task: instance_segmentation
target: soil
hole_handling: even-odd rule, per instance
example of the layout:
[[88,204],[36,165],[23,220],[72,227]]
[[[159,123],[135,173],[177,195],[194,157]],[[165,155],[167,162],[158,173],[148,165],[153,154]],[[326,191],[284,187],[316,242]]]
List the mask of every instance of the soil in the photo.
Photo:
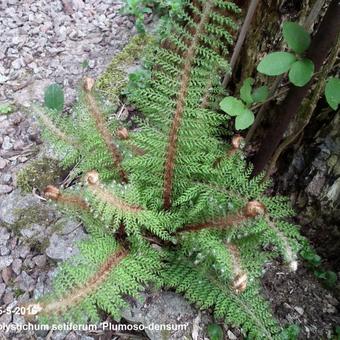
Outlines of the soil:
[[321,339],[330,338],[334,333],[335,326],[340,324],[339,302],[330,291],[323,287],[310,270],[306,268],[306,264],[301,264],[296,273],[289,272],[283,265],[276,261],[269,265],[263,279],[263,285],[264,293],[271,305],[274,313],[282,325],[289,323],[293,323],[299,325],[300,329],[299,339]]

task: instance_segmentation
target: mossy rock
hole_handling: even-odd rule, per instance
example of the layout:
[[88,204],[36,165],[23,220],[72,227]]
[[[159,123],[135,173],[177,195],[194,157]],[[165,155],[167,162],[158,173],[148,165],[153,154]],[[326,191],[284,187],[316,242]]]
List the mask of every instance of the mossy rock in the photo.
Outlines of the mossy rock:
[[128,81],[127,70],[135,61],[141,57],[145,50],[150,45],[152,41],[152,37],[148,35],[144,34],[134,36],[124,49],[115,56],[108,67],[104,72],[98,79],[96,83],[96,88],[108,99],[112,102],[116,102],[125,86],[127,85]]
[[20,171],[17,176],[17,184],[20,189],[24,192],[31,193],[34,189],[38,189],[41,193],[47,185],[55,185],[59,183],[63,176],[64,170],[58,166],[58,161],[51,159],[45,158],[41,158],[33,161]]

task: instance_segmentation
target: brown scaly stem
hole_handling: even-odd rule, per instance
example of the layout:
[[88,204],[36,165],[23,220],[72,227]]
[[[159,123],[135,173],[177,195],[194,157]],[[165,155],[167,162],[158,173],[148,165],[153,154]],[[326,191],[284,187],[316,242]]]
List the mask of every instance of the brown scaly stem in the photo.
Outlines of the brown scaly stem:
[[103,283],[108,277],[113,268],[117,266],[128,254],[127,249],[119,248],[118,250],[108,257],[95,274],[89,278],[87,282],[80,286],[75,287],[61,299],[53,302],[28,303],[23,306],[26,314],[25,316],[29,318],[33,318],[39,314],[47,315],[52,314],[58,315],[62,313],[76,305],[86,297],[95,292]]
[[87,210],[89,207],[85,200],[80,197],[76,195],[62,194],[58,188],[54,186],[50,185],[49,185],[45,188],[44,192],[44,196],[48,199],[50,199],[69,206],[73,206],[82,210]]
[[110,192],[101,186],[99,179],[99,175],[97,171],[92,171],[87,173],[85,177],[85,181],[87,184],[91,192],[102,201],[103,201],[121,210],[128,212],[135,213],[142,212],[143,208],[139,206],[129,204],[118,197],[115,196]]
[[180,129],[184,111],[185,109],[185,103],[188,91],[193,63],[196,55],[196,50],[198,46],[201,34],[203,33],[205,25],[209,19],[209,15],[213,6],[212,1],[207,1],[204,5],[200,21],[198,24],[197,30],[194,35],[192,43],[184,57],[185,61],[183,69],[183,72],[180,83],[180,87],[177,99],[177,104],[169,134],[168,145],[165,163],[164,185],[163,190],[164,209],[168,210],[171,206],[171,196],[176,155],[178,134]]
[[94,84],[94,80],[90,78],[85,78],[84,83],[85,96],[85,100],[89,108],[89,111],[95,121],[96,127],[103,139],[112,156],[115,165],[121,178],[122,182],[127,183],[128,181],[127,175],[122,166],[122,156],[120,152],[112,140],[112,136],[106,125],[104,118],[98,107],[97,103],[91,92]]
[[238,212],[216,220],[211,220],[206,222],[194,224],[190,224],[185,226],[181,229],[176,232],[182,233],[185,232],[195,232],[200,231],[204,229],[225,229],[241,223],[249,219],[260,215],[264,215],[266,212],[266,207],[261,202],[255,201],[250,201]]

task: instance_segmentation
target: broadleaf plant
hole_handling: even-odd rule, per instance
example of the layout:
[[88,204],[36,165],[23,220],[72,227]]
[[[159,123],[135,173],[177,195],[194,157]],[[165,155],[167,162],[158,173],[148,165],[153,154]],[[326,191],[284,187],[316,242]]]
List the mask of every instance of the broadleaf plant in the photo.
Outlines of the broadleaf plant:
[[263,102],[267,99],[268,95],[268,90],[267,86],[262,86],[253,90],[254,79],[250,78],[246,78],[240,90],[240,100],[232,96],[225,97],[220,103],[220,109],[225,112],[230,116],[235,117],[235,128],[238,130],[244,130],[251,126],[254,122],[255,118],[254,114],[250,107],[254,103],[258,103]]
[[269,95],[269,91],[267,86],[265,85],[254,90],[252,95],[254,102],[261,103],[265,102],[267,99]]
[[289,72],[289,79],[292,84],[299,87],[305,86],[311,79],[314,73],[314,64],[310,59],[303,57],[303,53],[309,48],[311,41],[310,35],[303,27],[296,23],[292,22],[285,22],[283,25],[283,36],[288,45],[293,51],[291,52],[279,51],[270,53],[262,59],[257,68],[257,71],[268,76],[277,76]]
[[64,92],[60,85],[56,84],[51,84],[45,89],[44,98],[44,103],[46,107],[52,110],[54,110],[59,112],[63,110],[64,106]]
[[333,110],[337,110],[340,103],[340,79],[338,78],[333,77],[329,78],[326,84],[325,90],[325,94],[327,102],[329,105]]
[[314,72],[314,63],[310,60],[306,58],[304,58],[304,59],[296,61],[291,67],[289,71],[289,78],[290,82],[294,84],[296,86],[301,87],[307,84],[310,80],[311,79]]
[[289,47],[295,52],[299,54],[301,54],[305,52],[309,47],[311,42],[311,38],[310,35],[303,27],[296,23],[287,21],[283,25],[283,36]]
[[247,105],[251,105],[254,101],[254,99],[252,95],[252,86],[254,83],[254,79],[250,78],[247,78],[244,82],[240,90],[240,97],[244,102]]
[[295,62],[296,58],[294,54],[287,52],[272,52],[262,59],[257,68],[258,72],[262,73],[269,76],[276,76],[280,75],[289,71],[291,67]]
[[[268,303],[262,296],[261,280],[264,264],[272,258],[280,255],[290,270],[297,270],[299,252],[310,248],[295,226],[287,219],[294,214],[286,199],[279,196],[269,197],[265,192],[268,185],[261,176],[250,179],[252,169],[247,166],[240,148],[242,138],[236,135],[228,146],[222,138],[224,122],[229,118],[214,108],[222,92],[221,77],[228,68],[227,55],[237,29],[235,21],[240,10],[233,2],[221,0],[187,1],[177,17],[170,20],[171,33],[148,54],[152,76],[128,95],[129,104],[139,111],[138,129],[131,131],[111,115],[111,110],[95,91],[94,80],[89,78],[84,79],[83,90],[71,117],[62,116],[55,109],[37,113],[47,138],[51,141],[66,167],[73,165],[72,184],[69,188],[47,187],[44,192],[45,197],[58,203],[69,213],[80,218],[89,235],[87,239],[79,244],[79,254],[59,267],[52,292],[44,297],[25,304],[27,316],[48,324],[68,319],[75,323],[96,322],[100,320],[99,310],[103,310],[117,320],[121,318],[121,310],[148,285],[175,290],[202,309],[211,309],[216,319],[242,328],[249,339],[285,339],[286,333],[275,319]],[[272,251],[265,250],[270,243]]]

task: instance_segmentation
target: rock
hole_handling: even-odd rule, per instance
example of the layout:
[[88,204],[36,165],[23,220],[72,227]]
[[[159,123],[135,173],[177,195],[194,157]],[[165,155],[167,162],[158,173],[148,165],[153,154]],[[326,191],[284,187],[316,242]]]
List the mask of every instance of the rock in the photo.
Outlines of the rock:
[[43,267],[46,265],[47,260],[45,255],[38,255],[33,258],[33,261],[37,266],[42,268]]
[[16,281],[17,282],[20,289],[26,292],[30,292],[34,290],[35,282],[24,270],[17,278]]
[[2,227],[0,227],[0,244],[6,244],[9,238],[10,238],[10,234],[6,228]]
[[5,291],[6,286],[5,283],[0,283],[0,300],[2,296]]
[[7,305],[13,302],[14,298],[14,294],[11,292],[6,292],[4,296],[3,297],[3,302],[6,306]]
[[7,284],[9,283],[13,275],[13,271],[12,271],[11,267],[6,267],[6,268],[2,270],[1,276],[4,282]]
[[0,170],[4,169],[7,165],[7,161],[1,157],[0,158]]
[[0,316],[0,324],[9,325],[12,320],[12,315],[10,313],[6,313]]
[[26,322],[25,318],[23,316],[16,314],[14,314],[13,317],[13,324],[17,326],[21,326],[25,324]]
[[[145,328],[146,333],[151,340],[158,340],[163,338],[170,339],[191,339],[192,328],[197,312],[182,296],[172,292],[161,292],[157,294],[142,294],[142,297],[148,302],[142,303],[138,301],[130,308],[123,311],[122,316],[128,321],[132,323],[140,323],[145,326],[158,324],[159,325],[184,325],[181,327],[174,331],[168,331],[152,329],[153,327]],[[199,340],[204,338],[202,331],[206,327],[202,325],[197,328],[201,334],[198,335]],[[200,322],[206,325],[211,321],[205,315]]]
[[13,187],[9,185],[6,185],[0,184],[0,194],[7,194],[13,191]]
[[38,277],[35,289],[34,290],[33,295],[34,299],[37,299],[44,295],[44,281],[42,277],[40,277],[42,276]]
[[18,140],[14,142],[13,146],[14,150],[22,150],[24,146],[25,145],[23,141],[19,140]]
[[0,246],[0,254],[1,256],[5,256],[10,254],[10,250],[5,246],[4,245]]
[[56,215],[56,211],[49,205],[43,204],[36,196],[32,195],[23,195],[19,190],[15,190],[7,196],[5,200],[0,201],[0,221],[10,225],[20,224],[16,227],[21,228],[31,224],[31,225],[39,221],[42,225],[48,225],[55,219]]
[[70,332],[65,338],[65,340],[77,340],[79,339],[78,335],[74,332]]
[[227,332],[228,339],[233,340],[237,340],[237,338],[234,333],[229,330]]
[[44,229],[44,227],[38,224],[33,224],[25,228],[21,229],[20,232],[23,237],[27,239],[35,240],[36,239],[40,240],[41,238],[41,234]]
[[11,256],[0,256],[0,270],[2,270],[7,267],[11,265],[13,261],[13,257]]
[[20,274],[22,265],[22,260],[20,259],[14,259],[13,263],[12,264],[12,269],[15,274],[18,275]]
[[25,259],[30,252],[30,248],[25,244],[21,244],[23,245],[18,246],[17,250],[19,254],[20,257],[24,259],[24,257]]
[[32,259],[32,255],[30,255],[24,260],[23,265],[26,268],[33,269],[35,266],[35,264]]
[[1,182],[4,184],[9,184],[11,183],[12,175],[9,173],[5,173],[1,175]]
[[[83,230],[76,221],[70,221],[66,220],[63,224],[63,228],[61,232],[55,232],[52,236],[49,241],[49,245],[46,251],[47,256],[54,260],[65,260],[78,253],[78,249],[74,246],[76,241],[84,239],[86,235]],[[62,223],[60,220],[58,223]]]
[[39,100],[37,101],[42,101],[44,92],[44,89],[51,83],[50,80],[44,79],[41,80],[37,79],[19,91],[15,92],[13,96],[16,103],[25,107],[30,107],[34,101]]
[[51,338],[53,340],[64,340],[66,337],[68,333],[68,331],[58,331],[54,332]]
[[92,337],[84,335],[80,335],[80,340],[96,340]]
[[16,210],[25,209],[33,209],[31,208],[40,205],[39,199],[33,195],[29,195],[23,196],[19,190],[16,190],[6,197],[6,200],[2,200],[0,203],[0,221],[11,225],[16,223],[21,217],[14,213]]
[[11,238],[8,244],[9,245],[7,245],[10,250],[14,250],[16,248],[18,240],[18,237],[15,237]]
[[294,307],[295,311],[299,312],[298,313],[298,314],[303,315],[304,313],[304,309],[300,307]]
[[2,149],[6,151],[11,150],[13,146],[13,144],[11,142],[10,137],[6,136],[5,135],[2,145]]

